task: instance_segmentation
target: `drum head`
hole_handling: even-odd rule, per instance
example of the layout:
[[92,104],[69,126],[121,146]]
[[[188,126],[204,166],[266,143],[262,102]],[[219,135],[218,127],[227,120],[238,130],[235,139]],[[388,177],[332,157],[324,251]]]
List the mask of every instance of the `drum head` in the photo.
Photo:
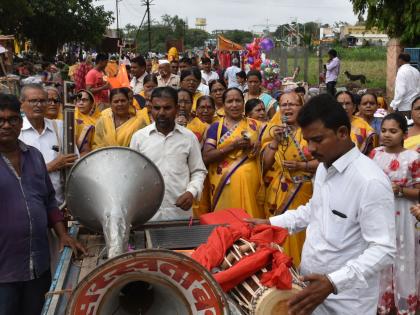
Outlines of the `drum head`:
[[252,305],[255,305],[254,311],[250,314],[255,315],[288,315],[288,308],[287,304],[289,299],[303,289],[296,284],[292,284],[292,290],[281,290],[274,288],[270,288],[265,290],[252,301]]

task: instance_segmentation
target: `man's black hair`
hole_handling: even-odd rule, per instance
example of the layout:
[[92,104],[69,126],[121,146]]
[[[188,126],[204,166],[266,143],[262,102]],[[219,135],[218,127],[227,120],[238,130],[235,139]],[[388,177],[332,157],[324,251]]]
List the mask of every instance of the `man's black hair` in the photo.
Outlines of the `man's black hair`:
[[178,102],[178,94],[177,90],[171,87],[159,87],[154,89],[151,95],[151,100],[153,100],[155,98],[169,98],[173,100],[176,106],[177,106]]
[[0,93],[0,111],[9,110],[20,114],[20,111],[21,103],[16,96],[12,94],[8,94]]
[[407,53],[400,53],[398,57],[398,59],[399,59],[407,63],[409,63],[411,59],[411,56]]
[[342,106],[329,94],[322,94],[317,96],[312,97],[301,109],[298,114],[297,121],[300,127],[304,128],[317,121],[321,121],[326,128],[334,130],[336,132],[340,126],[346,126],[350,134],[351,126],[350,121],[346,112]]
[[328,55],[330,55],[334,57],[337,57],[337,51],[333,49],[331,49],[328,51]]
[[146,61],[144,57],[140,55],[137,56],[130,60],[131,63],[135,63],[137,64],[141,67],[146,67]]
[[107,61],[109,59],[107,54],[103,53],[98,53],[96,57],[95,62],[98,63],[102,61]]

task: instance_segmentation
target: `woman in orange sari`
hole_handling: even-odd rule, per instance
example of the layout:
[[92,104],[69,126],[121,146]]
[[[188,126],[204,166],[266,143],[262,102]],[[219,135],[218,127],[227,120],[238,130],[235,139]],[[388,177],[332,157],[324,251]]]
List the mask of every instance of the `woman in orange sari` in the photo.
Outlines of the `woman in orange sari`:
[[[281,214],[290,209],[295,209],[301,205],[306,204],[312,196],[312,185],[311,178],[318,165],[317,161],[313,159],[308,150],[307,143],[303,138],[301,130],[297,124],[297,116],[300,109],[303,105],[302,98],[295,92],[282,94],[279,101],[280,111],[276,113],[268,124],[262,139],[262,148],[263,182],[262,189],[264,197],[264,209],[266,217],[274,216]],[[293,262],[297,267],[300,263],[302,249],[305,238],[305,230],[291,236],[290,235],[283,245],[286,253],[293,258]]]
[[243,116],[244,108],[244,100],[242,92],[236,88],[230,88],[223,93],[223,102],[226,116],[211,125],[207,133],[207,137],[203,151],[203,159],[209,170],[209,177],[211,188],[211,208],[215,211],[228,208],[240,208],[245,210],[251,217],[258,218],[264,218],[263,210],[257,204],[257,196],[260,186],[260,170],[258,160],[260,125],[257,121]]
[[127,88],[119,88],[111,90],[110,95],[111,108],[102,111],[101,115],[96,124],[95,129],[95,134],[93,144],[93,149],[111,146],[123,146],[128,147],[130,143],[132,135],[138,130],[146,126],[146,122],[139,113],[141,111],[133,111],[129,103],[129,97]]
[[349,117],[351,124],[351,138],[352,140],[363,154],[368,155],[372,149],[378,145],[378,136],[373,128],[366,121],[361,118],[354,115],[356,108],[354,100],[354,96],[348,91],[343,91],[336,94],[336,99],[343,107],[346,111]]
[[79,152],[87,152],[91,151],[94,136],[95,126],[97,121],[101,114],[94,101],[94,95],[90,91],[84,90],[80,90],[76,97],[75,124],[75,139]]

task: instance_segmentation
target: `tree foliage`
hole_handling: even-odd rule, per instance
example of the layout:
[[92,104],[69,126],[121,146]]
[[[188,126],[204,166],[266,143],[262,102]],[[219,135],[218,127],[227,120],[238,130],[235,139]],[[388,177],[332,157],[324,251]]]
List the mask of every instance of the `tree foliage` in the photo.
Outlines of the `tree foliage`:
[[[197,29],[189,29],[185,21],[176,15],[172,16],[166,14],[161,17],[161,21],[153,23],[151,26],[151,51],[164,52],[166,51],[166,42],[169,40],[183,40],[185,48],[190,49],[196,47],[203,47],[205,41],[210,38],[210,34],[203,30]],[[139,52],[144,53],[148,51],[148,29],[146,23],[139,29],[130,25],[126,25],[124,29],[124,37],[130,39],[135,39],[136,41]]]
[[247,43],[251,43],[252,42],[254,37],[255,37],[252,33],[252,32],[240,30],[230,30],[223,32],[223,36],[234,42],[239,44],[244,45]]
[[392,38],[399,38],[403,44],[410,45],[418,45],[420,41],[420,0],[385,0],[350,0],[353,5],[353,9],[355,13],[361,16],[367,13],[366,24],[367,27],[371,27],[375,26],[384,31]]
[[48,58],[54,55],[57,49],[66,43],[73,42],[84,44],[88,47],[98,44],[102,38],[107,26],[113,22],[112,12],[106,12],[102,6],[92,6],[92,0],[12,0],[1,0],[0,11],[2,18],[0,21],[0,30],[4,33],[12,34],[19,38],[30,39],[34,47]]

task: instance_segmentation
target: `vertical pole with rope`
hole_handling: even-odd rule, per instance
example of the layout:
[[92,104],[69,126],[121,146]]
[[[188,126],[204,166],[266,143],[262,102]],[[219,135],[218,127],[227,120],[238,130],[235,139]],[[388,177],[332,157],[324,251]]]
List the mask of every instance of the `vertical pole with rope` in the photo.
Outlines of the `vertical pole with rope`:
[[150,12],[150,0],[146,0],[147,11],[148,17],[148,47],[149,53],[151,50],[151,29]]

